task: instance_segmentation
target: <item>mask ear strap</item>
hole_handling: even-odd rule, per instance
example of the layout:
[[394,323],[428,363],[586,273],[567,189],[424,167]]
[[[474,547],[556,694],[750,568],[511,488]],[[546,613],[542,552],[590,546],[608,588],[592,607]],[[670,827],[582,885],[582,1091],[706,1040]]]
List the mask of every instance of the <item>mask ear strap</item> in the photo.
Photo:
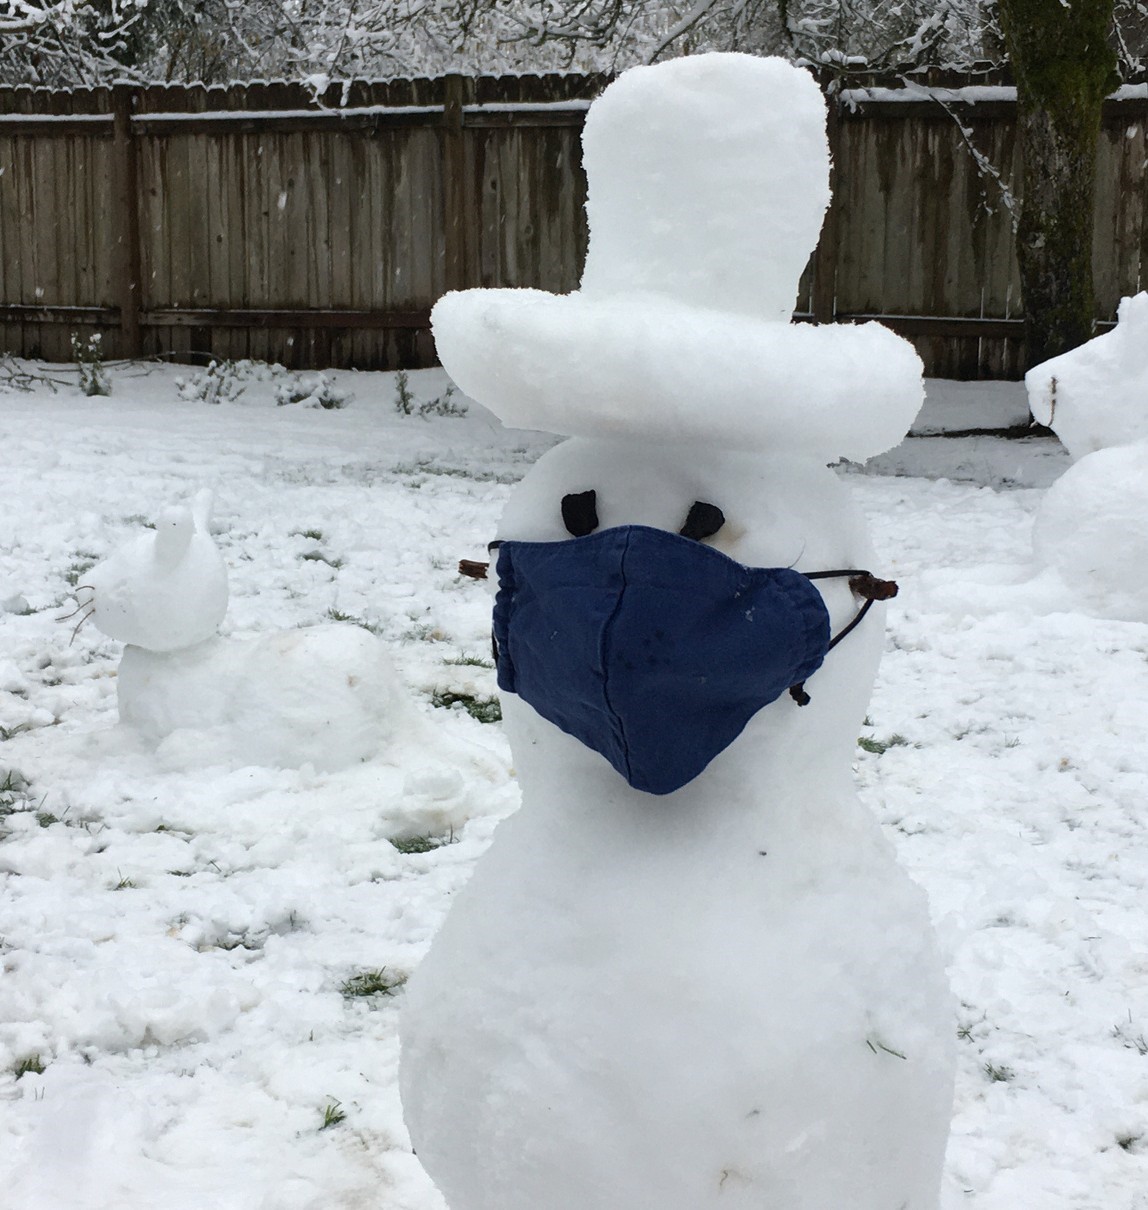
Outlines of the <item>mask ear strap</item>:
[[[830,651],[859,625],[875,601],[884,601],[897,596],[898,588],[897,582],[881,580],[873,576],[869,571],[860,569],[838,569],[828,571],[804,573],[809,580],[849,577],[849,586],[854,593],[864,599],[864,603],[851,621],[830,640],[826,652]],[[807,705],[811,699],[802,682],[791,687],[789,693],[799,706]]]

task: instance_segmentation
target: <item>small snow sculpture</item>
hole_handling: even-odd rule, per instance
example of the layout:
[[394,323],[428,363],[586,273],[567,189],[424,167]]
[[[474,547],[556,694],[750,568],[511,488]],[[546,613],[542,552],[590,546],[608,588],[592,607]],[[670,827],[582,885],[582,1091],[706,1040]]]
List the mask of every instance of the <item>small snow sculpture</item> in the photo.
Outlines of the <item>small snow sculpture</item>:
[[227,569],[209,531],[213,493],[208,489],[197,493],[192,506],[174,505],[163,510],[152,531],[146,531],[122,547],[89,573],[87,586],[93,622],[107,636],[161,653],[189,647],[214,635],[225,615],[228,602]]
[[1034,528],[1034,556],[1039,566],[1057,572],[1061,599],[1073,599],[1095,614],[1131,621],[1148,620],[1148,294],[1144,292],[1120,301],[1117,328],[1030,370],[1025,379],[1031,411],[1037,420],[1051,427],[1076,461],[1048,490],[1039,507]]
[[1071,455],[1077,460],[1095,451],[1148,438],[1148,291],[1120,300],[1117,327],[1068,352],[1044,362],[1030,370],[1025,377],[1030,409],[1036,420],[1052,428]]
[[193,735],[198,758],[290,768],[308,764],[327,772],[368,760],[382,748],[408,710],[394,670],[380,640],[353,625],[319,625],[246,639],[223,638],[216,633],[229,601],[226,566],[209,532],[211,492],[200,492],[191,508],[177,505],[163,510],[154,529],[131,541],[89,572],[81,601],[100,631],[126,644],[118,672],[119,718],[151,742],[177,750]]
[[882,595],[864,525],[826,459],[867,457],[900,440],[922,401],[921,365],[910,346],[883,328],[791,326],[792,301],[829,197],[823,99],[809,74],[780,61],[718,53],[627,71],[590,107],[585,134],[591,242],[582,290],[562,298],[524,289],[448,293],[432,313],[439,355],[459,386],[509,423],[572,436],[541,459],[511,495],[492,548],[499,580],[494,622],[505,721],[522,787],[523,808],[502,825],[408,986],[402,1029],[401,1093],[417,1156],[457,1210],[936,1210],[952,1095],[952,1007],[924,901],[851,786],[851,759],[882,648]]

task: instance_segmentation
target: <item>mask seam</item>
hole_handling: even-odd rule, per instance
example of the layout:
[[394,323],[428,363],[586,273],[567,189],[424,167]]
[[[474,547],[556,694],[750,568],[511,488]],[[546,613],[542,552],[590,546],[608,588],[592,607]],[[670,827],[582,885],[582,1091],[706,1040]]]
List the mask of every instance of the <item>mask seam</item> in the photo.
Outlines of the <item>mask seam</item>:
[[613,641],[614,623],[622,607],[622,602],[628,588],[626,577],[626,557],[630,549],[631,534],[627,532],[619,564],[619,573],[622,581],[613,610],[602,628],[602,640],[600,654],[602,669],[603,696],[615,731],[620,740],[621,753],[624,759],[626,770],[625,777],[628,783],[632,784],[633,772],[631,765],[629,743],[622,720],[615,707],[610,694],[609,662]]

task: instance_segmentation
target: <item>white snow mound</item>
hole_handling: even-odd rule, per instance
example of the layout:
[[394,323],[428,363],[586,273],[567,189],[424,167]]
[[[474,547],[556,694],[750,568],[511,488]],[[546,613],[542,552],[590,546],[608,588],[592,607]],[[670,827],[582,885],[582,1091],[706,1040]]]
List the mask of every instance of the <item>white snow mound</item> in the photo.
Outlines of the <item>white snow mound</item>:
[[1148,622],[1148,440],[1088,453],[1046,491],[1034,524],[1034,555],[1042,566],[1055,568],[1066,587],[1093,613],[1122,620]]
[[247,640],[217,637],[179,652],[152,652],[136,646],[126,647],[118,672],[118,698],[121,721],[158,746],[170,764],[178,766],[197,759],[218,763],[294,768],[309,764],[321,772],[347,768],[375,757],[394,737],[401,724],[409,729],[414,719],[382,641],[353,624],[329,624],[271,633]]

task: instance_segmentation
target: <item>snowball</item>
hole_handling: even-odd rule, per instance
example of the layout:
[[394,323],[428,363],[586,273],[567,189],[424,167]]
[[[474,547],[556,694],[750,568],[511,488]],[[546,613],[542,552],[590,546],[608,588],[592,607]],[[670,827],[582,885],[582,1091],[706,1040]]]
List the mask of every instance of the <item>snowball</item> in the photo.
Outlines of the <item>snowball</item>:
[[511,425],[568,435],[619,436],[763,450],[782,448],[821,459],[866,459],[900,441],[923,402],[922,365],[910,344],[878,325],[812,327],[790,324],[799,277],[815,245],[829,195],[824,101],[808,73],[782,61],[737,54],[692,56],[626,72],[591,105],[584,137],[590,240],[581,290],[559,297],[535,290],[472,290],[444,295],[431,313],[439,358],[459,387]]
[[394,734],[399,721],[407,717],[398,679],[381,640],[356,626],[331,624],[273,633],[249,640],[216,638],[180,652],[154,652],[130,645],[125,651],[118,674],[119,718],[152,742],[162,743],[168,761],[189,760],[297,768],[307,763],[324,772],[350,767],[374,757]]
[[1038,421],[1051,427],[1072,455],[1079,458],[1099,450],[1148,437],[1148,291],[1121,300],[1116,328],[1070,351],[1034,367],[1025,377],[1031,412]]
[[1056,569],[1065,586],[1094,613],[1119,619],[1148,622],[1148,440],[1087,453],[1046,491],[1034,525],[1034,552],[1040,564]]

